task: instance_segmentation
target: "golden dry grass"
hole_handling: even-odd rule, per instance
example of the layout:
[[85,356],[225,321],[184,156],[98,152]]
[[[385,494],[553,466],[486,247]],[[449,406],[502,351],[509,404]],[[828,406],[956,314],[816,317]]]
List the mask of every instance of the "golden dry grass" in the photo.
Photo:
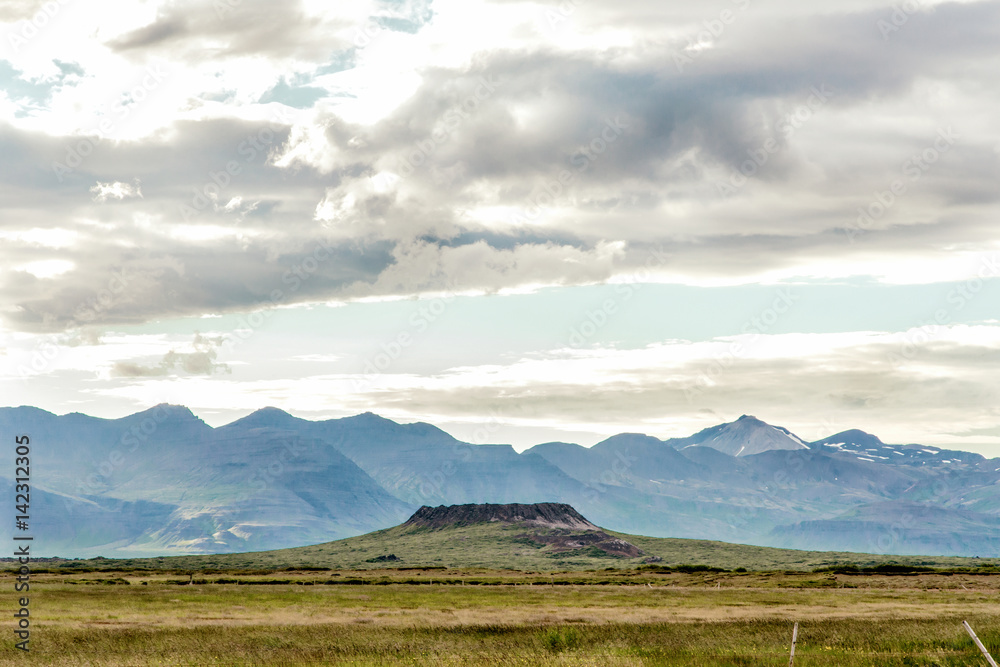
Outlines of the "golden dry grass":
[[[240,583],[182,583],[177,576],[127,573],[37,574],[32,582],[32,664],[59,665],[455,664],[626,665],[765,665],[786,663],[787,640],[793,620],[803,625],[799,665],[977,665],[976,652],[961,630],[960,619],[969,618],[991,646],[1000,640],[1000,575],[869,576],[773,573],[644,573],[618,574],[615,583],[539,583],[536,577],[508,572],[433,571],[396,573],[396,579],[428,583],[390,583],[370,572],[364,583],[326,584],[337,579],[355,581],[361,572],[286,572],[239,576]],[[0,649],[0,665],[25,663],[9,642]],[[562,573],[562,581],[593,581],[600,573]],[[506,582],[501,585],[471,585],[472,581]],[[275,579],[293,583],[264,584]]]

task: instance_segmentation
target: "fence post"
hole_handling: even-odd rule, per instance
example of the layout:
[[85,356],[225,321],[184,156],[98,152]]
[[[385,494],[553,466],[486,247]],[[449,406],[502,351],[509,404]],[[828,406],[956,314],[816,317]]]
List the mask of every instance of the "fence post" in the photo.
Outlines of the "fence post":
[[963,625],[969,635],[992,667],[998,667],[997,663],[992,657],[980,640],[967,621],[963,621]]
[[796,644],[797,640],[798,628],[798,624],[796,621],[793,628],[793,631],[790,656],[789,667],[793,667],[795,651]]

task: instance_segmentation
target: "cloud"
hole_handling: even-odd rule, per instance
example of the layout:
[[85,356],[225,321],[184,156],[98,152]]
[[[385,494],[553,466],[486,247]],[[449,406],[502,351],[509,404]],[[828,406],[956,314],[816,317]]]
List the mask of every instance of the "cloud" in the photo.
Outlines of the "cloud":
[[601,243],[593,248],[581,248],[551,244],[518,244],[509,249],[499,249],[482,240],[453,247],[444,247],[437,244],[418,242],[411,245],[397,245],[393,252],[393,263],[381,272],[373,283],[355,282],[344,290],[351,296],[369,296],[404,295],[416,293],[432,293],[452,290],[465,292],[494,293],[515,285],[581,284],[603,282],[612,275],[615,258],[622,254],[622,243]]
[[[483,293],[620,280],[642,271],[654,250],[668,256],[648,279],[697,285],[859,277],[894,282],[947,280],[975,275],[977,256],[994,252],[1000,141],[991,113],[1000,99],[995,80],[1000,2],[938,3],[909,17],[904,27],[886,40],[877,27],[887,8],[861,0],[823,11],[784,2],[724,5],[739,16],[703,50],[684,51],[719,11],[700,6],[600,3],[579,5],[553,33],[541,4],[530,18],[507,3],[379,4],[329,8],[304,1],[288,7],[246,0],[219,17],[210,3],[164,2],[109,34],[107,62],[141,61],[175,53],[163,99],[130,142],[29,130],[19,118],[0,125],[2,265],[73,266],[61,274],[0,271],[3,326],[29,331],[54,331],[89,324],[133,324],[166,317],[249,310],[293,303],[416,296],[448,288]],[[912,167],[949,127],[958,139],[913,174]],[[898,180],[906,188],[881,215],[866,221],[858,215],[879,202]],[[312,92],[286,101],[306,109],[259,101],[279,88]],[[81,50],[82,81],[97,81],[101,58]],[[66,85],[51,104],[62,111],[78,92]],[[344,104],[353,98],[379,113],[349,113]],[[453,23],[481,10],[489,17],[457,29]],[[58,235],[74,239],[58,247],[31,240]],[[372,25],[379,28],[359,47],[355,30]],[[110,289],[122,270],[130,277],[127,289]],[[146,116],[143,105],[130,104],[130,122]],[[675,53],[687,53],[693,61],[676,67]],[[593,48],[593,36],[609,39],[607,48]],[[370,87],[366,80],[385,82],[390,91]]]
[[289,376],[245,375],[246,366],[239,366],[232,377],[198,375],[164,378],[137,376],[125,385],[100,387],[96,392],[141,406],[169,397],[207,410],[250,411],[271,404],[301,414],[344,416],[372,410],[396,420],[459,424],[479,423],[489,415],[499,415],[503,422],[534,433],[556,428],[594,436],[586,445],[618,432],[643,432],[662,437],[684,436],[747,413],[788,428],[810,441],[853,427],[869,431],[891,443],[920,443],[954,447],[1000,445],[995,430],[997,425],[995,367],[1000,361],[1000,326],[957,325],[946,327],[919,327],[895,333],[873,331],[812,334],[745,334],[703,341],[669,340],[632,349],[606,347],[545,349],[526,355],[506,355],[491,363],[449,364],[451,357],[423,372],[394,366],[374,375],[347,372],[333,365],[318,374],[312,366],[302,368],[307,374]]
[[118,361],[112,365],[111,376],[121,378],[141,378],[162,377],[182,373],[190,375],[200,375],[211,376],[218,373],[231,373],[229,365],[216,363],[217,349],[221,343],[219,339],[208,338],[196,333],[191,345],[194,351],[188,352],[179,352],[173,349],[166,353],[158,364],[151,366],[129,361]]
[[993,326],[921,327],[900,333],[854,332],[839,334],[749,334],[699,343],[672,341],[631,350],[606,348],[559,350],[502,364],[453,368],[428,378],[388,373],[377,376],[365,391],[347,394],[338,406],[349,412],[370,404],[397,418],[454,421],[475,420],[492,409],[533,427],[555,422],[575,430],[610,434],[629,429],[678,437],[747,412],[792,428],[805,438],[817,439],[851,427],[875,431],[888,442],[913,442],[933,433],[939,444],[953,441],[955,414],[960,413],[967,429],[996,426],[994,368],[1000,360],[1000,328]]
[[99,181],[94,187],[90,188],[90,193],[95,193],[94,200],[102,203],[106,201],[110,198],[121,200],[132,197],[142,197],[141,184],[137,178],[132,184],[121,182],[107,182],[103,183]]
[[0,0],[0,21],[10,22],[21,21],[30,19],[43,10],[45,0]]
[[219,0],[210,3],[197,0],[171,0],[161,6],[154,21],[110,40],[107,45],[117,52],[140,57],[153,53],[162,53],[174,59],[196,60],[204,58],[207,51],[215,61],[238,57],[264,57],[285,59],[314,60],[327,56],[331,52],[350,46],[345,34],[364,16],[363,12],[371,6],[369,2],[351,3],[354,7],[335,7],[325,8],[298,0],[280,5],[264,0]]

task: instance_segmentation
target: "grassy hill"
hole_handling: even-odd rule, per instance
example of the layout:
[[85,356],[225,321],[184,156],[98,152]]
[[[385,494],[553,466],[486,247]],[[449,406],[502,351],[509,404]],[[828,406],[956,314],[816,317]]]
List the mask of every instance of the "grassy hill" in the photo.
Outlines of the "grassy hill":
[[561,532],[526,528],[522,525],[487,524],[436,529],[403,525],[356,537],[310,546],[279,550],[233,554],[187,556],[139,559],[92,559],[48,563],[55,567],[84,567],[98,569],[144,568],[178,570],[276,570],[284,568],[319,568],[352,570],[433,567],[507,569],[531,572],[545,572],[613,568],[634,568],[651,559],[659,566],[693,564],[726,569],[745,568],[749,570],[807,570],[845,564],[868,566],[891,563],[947,568],[974,567],[984,564],[983,560],[970,558],[913,556],[905,557],[842,552],[800,551],[696,540],[648,537],[606,532],[641,549],[643,554],[637,557],[613,556],[592,547],[564,550],[554,544],[539,544],[535,538]]

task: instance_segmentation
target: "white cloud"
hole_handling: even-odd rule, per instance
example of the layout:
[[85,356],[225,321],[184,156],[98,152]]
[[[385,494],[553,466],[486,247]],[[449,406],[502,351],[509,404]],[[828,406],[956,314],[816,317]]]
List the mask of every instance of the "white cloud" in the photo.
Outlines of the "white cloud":
[[[391,368],[375,375],[348,373],[310,374],[310,366],[300,366],[301,376],[255,377],[252,368],[233,364],[234,376],[180,378],[168,380],[143,377],[117,387],[94,387],[97,394],[131,400],[137,407],[167,399],[227,414],[272,405],[300,414],[350,415],[372,409],[393,419],[472,424],[492,413],[504,415],[504,422],[539,437],[546,429],[595,434],[594,439],[620,432],[644,432],[663,437],[682,436],[746,413],[787,427],[810,441],[850,428],[863,428],[893,443],[919,442],[944,446],[981,448],[1000,439],[975,432],[997,426],[993,363],[1000,358],[1000,326],[955,326],[918,328],[898,333],[870,332],[766,335],[750,334],[703,342],[669,341],[636,349],[597,348],[552,350],[503,363],[444,368],[426,374]],[[318,352],[296,355],[295,360],[339,362],[342,358]],[[533,442],[517,441],[520,448]]]
[[51,279],[67,273],[75,268],[75,264],[71,261],[54,259],[31,262],[14,267],[14,271],[22,271],[40,279]]
[[109,182],[103,183],[99,181],[89,191],[94,194],[94,201],[103,203],[110,198],[121,200],[134,197],[142,198],[141,186],[138,180],[132,183],[117,182]]
[[14,231],[0,230],[0,239],[9,244],[17,244],[27,246],[37,246],[57,249],[72,247],[80,240],[81,235],[78,231],[62,228],[43,229],[39,228],[33,228],[20,231]]

